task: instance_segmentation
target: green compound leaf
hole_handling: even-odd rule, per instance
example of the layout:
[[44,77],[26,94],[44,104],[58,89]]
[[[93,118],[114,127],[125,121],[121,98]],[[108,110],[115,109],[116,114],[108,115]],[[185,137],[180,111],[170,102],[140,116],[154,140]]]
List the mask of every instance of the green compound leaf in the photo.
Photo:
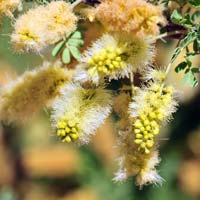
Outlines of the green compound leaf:
[[189,0],[189,3],[194,6],[198,8],[200,7],[200,0]]
[[175,9],[171,15],[171,21],[176,24],[180,24],[182,22],[180,21],[184,19],[183,18],[181,14],[182,13],[180,13],[176,10]]
[[197,52],[198,53],[200,49],[200,45],[197,39],[195,40],[194,40],[193,44],[193,48],[194,52]]
[[52,56],[55,56],[53,57],[57,56],[64,46],[65,42],[66,41],[62,41],[60,42],[56,45],[52,51]]
[[187,28],[191,29],[193,26],[193,22],[192,18],[189,13],[187,13],[183,16],[182,17],[181,13],[176,10],[175,9],[171,15],[171,21],[176,24],[183,26],[186,28]]
[[72,38],[68,40],[67,44],[71,46],[78,47],[83,46],[84,45],[84,41],[81,39],[72,39]]
[[80,31],[76,31],[72,34],[71,38],[76,39],[81,39],[82,37],[82,35]]
[[198,82],[195,76],[194,77],[194,73],[190,70],[186,70],[188,71],[184,74],[183,81],[182,79],[183,84],[189,84],[190,87],[194,87],[198,86]]
[[187,67],[187,63],[185,62],[181,62],[180,65],[179,63],[175,69],[176,73],[180,73],[181,72]]
[[185,38],[183,38],[180,42],[179,46],[177,48],[176,47],[174,51],[170,62],[173,63],[174,61],[184,48],[187,46],[196,39],[197,36],[195,32],[192,31],[188,33]]
[[77,50],[79,49],[73,46],[69,46],[70,51],[73,57],[78,60],[81,56],[81,54],[79,50]]
[[200,73],[200,68],[198,67],[194,67],[190,70],[194,73]]
[[70,55],[69,49],[67,48],[65,48],[62,54],[62,59],[63,63],[68,64],[69,64],[71,60]]

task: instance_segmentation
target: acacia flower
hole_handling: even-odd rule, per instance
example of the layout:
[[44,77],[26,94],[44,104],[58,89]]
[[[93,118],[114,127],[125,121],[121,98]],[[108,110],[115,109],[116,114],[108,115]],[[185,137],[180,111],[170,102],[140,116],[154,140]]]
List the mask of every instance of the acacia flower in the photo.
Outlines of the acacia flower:
[[63,69],[62,69],[58,63],[52,64],[48,63],[44,63],[42,67],[36,70],[30,71],[25,73],[15,81],[6,87],[1,91],[0,102],[0,120],[7,122],[17,121],[18,122],[22,122],[31,116],[38,111],[44,106],[48,105],[59,93],[59,89],[64,83],[70,79],[69,74]]
[[80,60],[83,63],[81,67],[86,69],[94,82],[98,82],[98,80],[107,76],[111,79],[117,79],[126,77],[130,77],[129,76],[131,72],[136,72],[137,70],[141,70],[146,66],[151,63],[154,55],[154,46],[152,41],[147,39],[142,39],[134,36],[117,34],[115,35],[105,34],[99,39],[93,43],[91,47],[84,52]]
[[135,97],[133,98],[133,102],[130,103],[130,115],[133,119],[133,132],[135,136],[134,143],[138,145],[138,150],[146,154],[150,154],[151,150],[155,145],[155,137],[159,134],[162,123],[170,119],[171,115],[176,109],[176,102],[173,97],[175,89],[171,86],[164,86],[163,77],[165,76],[163,71],[158,72],[152,71],[151,74],[158,75],[157,80],[155,78],[148,86],[143,88],[144,89],[139,90]]
[[74,31],[76,27],[77,18],[72,11],[72,5],[63,1],[53,1],[46,5],[42,5],[30,10],[26,13],[19,17],[14,25],[14,31],[11,36],[11,41],[13,46],[16,51],[30,51],[39,52],[44,49],[47,45],[53,44],[60,39]]
[[111,100],[112,96],[107,90],[99,88],[97,89],[85,89],[81,86],[77,84],[66,84],[62,89],[61,93],[62,93],[61,97],[54,102],[52,116],[51,116],[53,123],[53,127],[55,130],[57,135],[61,140],[63,142],[77,142],[81,144],[88,143],[91,135],[95,134],[96,130],[104,121],[108,116],[111,110]]
[[96,17],[105,27],[107,29],[111,31],[122,31],[133,34],[138,36],[143,37],[147,35],[155,35],[159,34],[159,28],[157,24],[164,21],[164,19],[162,15],[162,10],[160,6],[156,6],[146,2],[145,0],[111,0],[107,0],[98,5],[93,12]]
[[155,184],[161,184],[163,180],[158,174],[155,167],[159,164],[160,160],[158,156],[158,152],[156,150],[152,150],[149,154],[143,154],[140,150],[139,152],[137,146],[133,141],[135,136],[128,131],[122,131],[124,132],[120,132],[120,134],[118,142],[118,146],[120,154],[120,157],[118,158],[119,164],[119,169],[115,175],[114,181],[120,182],[124,181],[130,177],[135,176],[136,176],[136,184],[140,186],[141,186],[154,183]]
[[4,14],[10,17],[12,17],[12,12],[20,5],[21,1],[22,0],[0,0],[0,16]]

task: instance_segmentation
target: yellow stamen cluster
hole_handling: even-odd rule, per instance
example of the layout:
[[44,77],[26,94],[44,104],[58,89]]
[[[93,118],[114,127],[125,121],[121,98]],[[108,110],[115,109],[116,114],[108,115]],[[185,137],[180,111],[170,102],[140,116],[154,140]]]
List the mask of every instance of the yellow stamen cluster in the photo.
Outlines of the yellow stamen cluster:
[[159,134],[161,122],[164,120],[165,116],[165,109],[164,109],[167,105],[171,103],[172,99],[171,94],[172,96],[172,90],[170,86],[164,88],[156,84],[151,86],[145,97],[146,99],[146,105],[144,105],[144,108],[140,113],[133,125],[133,130],[135,135],[135,139],[134,142],[139,146],[139,150],[147,154],[151,153],[150,152],[150,150],[154,145],[154,137]]
[[116,49],[110,46],[109,46],[106,48],[101,50],[97,53],[95,53],[93,57],[89,60],[89,64],[94,67],[89,70],[89,71],[92,75],[93,71],[96,71],[97,69],[98,73],[103,73],[107,75],[109,75],[114,71],[116,71],[122,69],[125,65],[124,61],[122,60],[124,59],[122,55],[123,53],[123,49],[119,47],[117,48]]
[[56,126],[57,130],[57,136],[59,136],[62,142],[70,142],[74,141],[73,142],[77,141],[78,137],[79,139],[78,128],[78,124],[76,120],[72,119],[68,119],[64,117],[62,117],[58,122]]

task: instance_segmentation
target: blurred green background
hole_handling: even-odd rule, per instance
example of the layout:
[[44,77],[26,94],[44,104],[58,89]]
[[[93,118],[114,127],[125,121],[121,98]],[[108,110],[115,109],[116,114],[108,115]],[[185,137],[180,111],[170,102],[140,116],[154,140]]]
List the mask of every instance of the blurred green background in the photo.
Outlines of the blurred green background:
[[[0,128],[0,200],[109,200],[195,200],[200,199],[200,123],[200,97],[199,88],[195,89],[189,88],[180,84],[180,79],[175,75],[171,74],[170,81],[175,83],[177,87],[182,93],[180,96],[180,105],[177,113],[174,114],[174,119],[163,131],[163,140],[161,140],[160,153],[162,160],[158,170],[160,174],[165,180],[162,186],[145,186],[142,190],[134,184],[134,178],[130,178],[127,182],[118,185],[111,180],[116,169],[116,162],[115,157],[117,153],[114,147],[116,140],[116,133],[110,120],[107,120],[105,124],[99,129],[97,134],[90,145],[78,148],[67,144],[61,144],[51,132],[50,123],[47,117],[47,112],[42,111],[27,123],[22,126],[13,125],[11,126],[2,125]],[[39,55],[23,54],[20,55],[13,52],[9,42],[9,35],[12,30],[12,25],[8,19],[4,18],[0,27],[0,84],[5,85],[12,79],[26,70],[30,69],[40,64],[43,60]],[[159,55],[157,59],[157,64],[164,64],[165,61],[173,46],[173,43],[158,43]]]

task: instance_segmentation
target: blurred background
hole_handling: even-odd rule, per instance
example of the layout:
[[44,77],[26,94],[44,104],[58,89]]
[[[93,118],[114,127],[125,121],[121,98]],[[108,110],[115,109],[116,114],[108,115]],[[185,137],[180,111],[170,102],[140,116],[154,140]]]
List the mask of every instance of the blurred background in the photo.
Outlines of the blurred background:
[[[91,145],[78,148],[68,144],[61,144],[53,134],[50,127],[50,123],[48,119],[48,111],[44,110],[40,113],[36,115],[27,123],[22,126],[12,125],[13,126],[0,125],[0,200],[110,200],[184,200],[200,200],[200,95],[199,88],[192,88],[182,85],[181,80],[181,76],[172,72],[168,81],[174,83],[176,87],[180,92],[179,99],[180,105],[177,113],[174,114],[174,120],[166,127],[162,131],[162,139],[160,143],[160,156],[162,160],[158,168],[159,173],[165,180],[162,186],[145,186],[141,191],[136,185],[133,177],[123,184],[117,184],[112,181],[113,175],[117,167],[116,159],[117,151],[115,147],[116,141],[116,133],[112,123],[112,119],[108,119],[93,138]],[[0,85],[5,85],[22,73],[40,64],[43,60],[39,55],[23,54],[21,55],[13,53],[9,41],[9,35],[12,30],[12,25],[8,19],[4,18],[0,26]],[[157,65],[165,65],[170,58],[175,43],[168,41],[160,41],[157,45],[159,55],[156,59]],[[85,37],[94,37],[100,31],[92,29]],[[182,60],[182,54],[178,59]]]

